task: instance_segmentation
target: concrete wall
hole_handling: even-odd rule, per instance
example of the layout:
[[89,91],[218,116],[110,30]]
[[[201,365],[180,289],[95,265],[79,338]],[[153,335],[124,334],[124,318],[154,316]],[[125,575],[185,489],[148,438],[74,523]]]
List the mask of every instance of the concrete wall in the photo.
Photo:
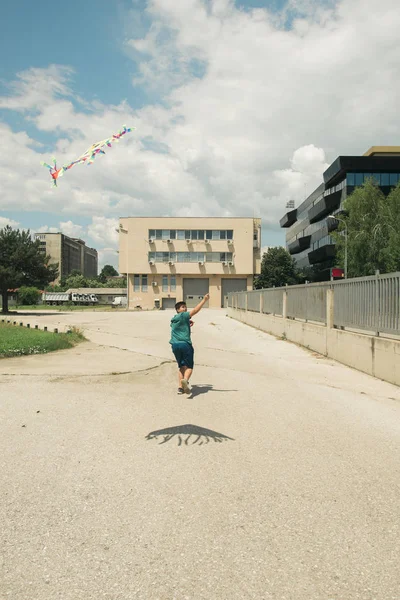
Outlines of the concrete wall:
[[228,308],[227,313],[230,317],[279,337],[284,336],[288,340],[303,346],[351,367],[396,385],[400,385],[400,341],[363,334],[340,330],[329,326],[313,324],[270,315]]

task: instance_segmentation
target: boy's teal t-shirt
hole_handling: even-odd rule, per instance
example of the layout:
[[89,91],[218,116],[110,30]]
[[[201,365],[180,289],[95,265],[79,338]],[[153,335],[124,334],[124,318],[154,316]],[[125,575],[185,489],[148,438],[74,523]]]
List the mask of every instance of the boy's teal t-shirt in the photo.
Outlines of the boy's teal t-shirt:
[[186,342],[191,344],[190,314],[186,310],[186,312],[177,313],[171,320],[171,335],[170,344],[181,342]]

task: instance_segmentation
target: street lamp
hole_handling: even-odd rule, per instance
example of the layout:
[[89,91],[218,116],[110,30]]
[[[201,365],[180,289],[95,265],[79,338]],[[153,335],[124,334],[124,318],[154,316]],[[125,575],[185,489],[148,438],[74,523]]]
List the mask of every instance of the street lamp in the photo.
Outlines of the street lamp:
[[329,215],[328,218],[332,218],[343,223],[344,224],[345,240],[345,250],[344,265],[344,269],[345,279],[347,279],[347,261],[348,263],[347,255],[347,251],[348,231],[347,224],[345,220],[340,218],[335,215]]
[[[129,310],[129,279],[128,266],[129,246],[129,238],[127,235],[126,259],[126,276],[127,296],[127,310]],[[121,224],[120,224],[118,229],[115,230],[120,233],[120,232],[128,234],[129,233],[127,229],[123,228]]]

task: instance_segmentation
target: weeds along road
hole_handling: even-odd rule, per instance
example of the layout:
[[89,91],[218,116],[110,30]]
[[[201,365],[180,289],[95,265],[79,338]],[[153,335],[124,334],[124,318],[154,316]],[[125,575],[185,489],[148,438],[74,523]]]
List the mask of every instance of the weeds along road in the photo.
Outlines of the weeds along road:
[[205,310],[196,316],[193,332],[196,364],[193,379],[193,398],[177,396],[176,369],[168,343],[170,312],[140,313],[54,313],[21,317],[22,321],[61,328],[71,324],[83,329],[88,341],[73,349],[42,355],[0,360],[0,387],[1,549],[0,598],[16,600],[187,600],[240,600],[244,599],[305,600],[399,600],[400,581],[399,516],[400,499],[400,389],[228,319],[222,311]]

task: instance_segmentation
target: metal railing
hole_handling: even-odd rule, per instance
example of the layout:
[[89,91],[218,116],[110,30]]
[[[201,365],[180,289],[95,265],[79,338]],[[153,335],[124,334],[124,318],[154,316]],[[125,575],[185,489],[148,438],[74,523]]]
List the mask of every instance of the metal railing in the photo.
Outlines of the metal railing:
[[334,283],[334,325],[338,327],[346,327],[369,330],[378,333],[387,333],[396,334],[400,333],[400,272],[382,275],[347,280]]
[[[228,295],[227,306],[241,310],[275,315],[293,319],[327,324],[329,306],[329,302],[333,302],[333,327],[339,327],[370,331],[378,335],[382,333],[400,335],[400,272],[388,274],[337,281],[273,288],[243,292],[234,292]],[[328,290],[333,291],[328,300]]]
[[328,286],[325,284],[309,284],[304,286],[290,286],[287,290],[287,317],[297,319],[326,323],[327,292]]

